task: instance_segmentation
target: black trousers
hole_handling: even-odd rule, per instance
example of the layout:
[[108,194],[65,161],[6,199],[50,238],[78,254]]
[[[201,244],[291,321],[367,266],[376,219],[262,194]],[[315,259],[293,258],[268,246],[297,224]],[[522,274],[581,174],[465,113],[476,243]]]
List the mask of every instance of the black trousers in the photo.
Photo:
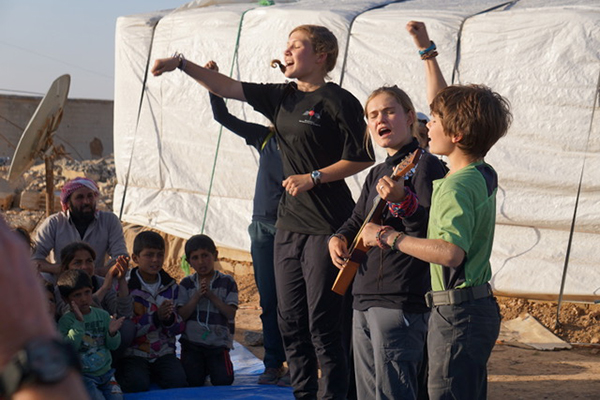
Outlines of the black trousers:
[[[295,398],[311,399],[346,399],[348,384],[348,374],[346,353],[342,344],[341,325],[343,297],[333,292],[331,288],[337,275],[337,268],[332,264],[327,247],[328,235],[311,235],[295,233],[278,229],[275,239],[275,275],[277,290],[279,327],[283,339]],[[321,371],[321,379],[317,378],[319,367]]]
[[189,385],[193,387],[204,386],[206,377],[210,376],[211,385],[215,386],[232,385],[234,378],[233,366],[230,357],[230,352],[228,348],[220,348],[200,346],[182,339],[182,345],[181,360]]
[[188,386],[184,370],[180,361],[174,354],[168,354],[158,358],[152,362],[145,358],[136,356],[127,356],[122,358],[119,362],[116,374],[116,378],[124,393],[148,391],[152,383],[155,383],[163,389],[184,387]]

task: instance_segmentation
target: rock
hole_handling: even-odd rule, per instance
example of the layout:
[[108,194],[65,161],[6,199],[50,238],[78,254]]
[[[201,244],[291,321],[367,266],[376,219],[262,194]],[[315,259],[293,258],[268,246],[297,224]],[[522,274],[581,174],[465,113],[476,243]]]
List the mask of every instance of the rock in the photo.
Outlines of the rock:
[[13,203],[14,197],[14,193],[12,192],[0,192],[0,210],[7,210],[11,208]]

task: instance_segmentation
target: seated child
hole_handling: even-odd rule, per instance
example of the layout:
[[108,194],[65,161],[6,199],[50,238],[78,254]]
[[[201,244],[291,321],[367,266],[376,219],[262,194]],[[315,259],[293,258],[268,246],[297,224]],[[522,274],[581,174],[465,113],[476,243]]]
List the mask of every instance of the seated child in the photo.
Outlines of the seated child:
[[[128,266],[125,256],[119,256],[116,263],[111,268],[104,278],[95,274],[95,262],[96,256],[95,252],[91,246],[84,242],[73,242],[64,247],[60,252],[61,262],[61,272],[68,270],[79,269],[84,271],[90,276],[93,287],[93,296],[94,306],[103,309],[114,316],[130,318],[133,314],[133,303],[127,286],[126,275]],[[68,304],[64,304],[59,301],[58,308],[59,314],[64,314],[69,308]],[[115,277],[117,280],[117,289],[112,288]]]
[[231,385],[234,379],[233,368],[229,353],[233,346],[234,320],[238,304],[238,289],[234,278],[213,269],[218,255],[216,247],[211,238],[205,235],[194,235],[185,244],[185,255],[189,264],[197,272],[184,278],[180,284],[180,295],[177,302],[179,315],[186,320],[186,328],[180,340],[182,347],[181,359],[190,386],[203,386],[208,375],[213,386],[222,385]]
[[[135,325],[131,319],[133,315],[133,301],[128,288],[126,278],[128,267],[127,258],[122,255],[117,258],[116,262],[110,269],[104,278],[95,274],[95,263],[96,255],[94,249],[85,242],[74,242],[65,246],[60,253],[61,271],[80,269],[90,276],[93,287],[93,306],[105,310],[112,316],[126,317],[120,329],[121,341],[119,348],[112,352],[114,362],[121,358],[135,336]],[[63,302],[57,294],[57,312],[59,317],[69,310],[69,305]],[[116,277],[117,283],[116,289],[112,286]]]
[[114,377],[114,371],[111,367],[112,358],[109,350],[114,350],[119,346],[121,337],[118,330],[122,323],[124,318],[112,319],[106,311],[92,306],[92,283],[89,275],[80,270],[65,271],[59,276],[57,284],[64,301],[70,305],[71,311],[66,313],[59,321],[59,329],[66,341],[71,343],[79,353],[81,359],[83,379],[86,388],[92,400],[101,399],[119,400],[123,398],[121,389]]
[[162,269],[165,253],[165,241],[157,232],[145,231],[138,234],[134,239],[132,259],[138,266],[131,270],[128,285],[134,304],[134,313],[133,320],[137,328],[136,336],[117,366],[117,378],[124,392],[139,392],[149,390],[151,383],[155,383],[162,388],[187,387],[185,373],[180,362],[175,353],[176,336],[184,331],[185,324],[182,319],[175,311],[175,303],[178,296],[179,288],[175,280]]

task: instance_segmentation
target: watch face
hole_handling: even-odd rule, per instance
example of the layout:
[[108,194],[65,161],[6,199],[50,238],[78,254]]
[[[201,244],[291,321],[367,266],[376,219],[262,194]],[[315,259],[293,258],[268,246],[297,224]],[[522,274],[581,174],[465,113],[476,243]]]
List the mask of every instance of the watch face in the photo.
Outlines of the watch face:
[[70,365],[67,353],[67,349],[62,345],[56,341],[47,341],[32,342],[28,349],[28,358],[31,371],[41,383],[52,383],[57,382],[64,378]]

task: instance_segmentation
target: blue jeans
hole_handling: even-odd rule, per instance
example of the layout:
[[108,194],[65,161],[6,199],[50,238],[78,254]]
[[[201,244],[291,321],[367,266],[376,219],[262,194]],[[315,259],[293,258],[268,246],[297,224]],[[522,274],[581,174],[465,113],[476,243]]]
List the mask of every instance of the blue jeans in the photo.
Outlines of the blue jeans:
[[353,323],[353,344],[357,390],[357,396],[358,400],[383,399],[401,399],[412,400],[416,399],[418,382],[417,375],[419,365],[422,359],[426,336],[429,313],[422,314],[416,313],[406,313],[400,309],[392,309],[377,307],[372,307],[365,311],[354,310]]
[[271,224],[259,221],[253,221],[250,225],[248,229],[251,240],[251,252],[253,263],[255,280],[259,293],[262,312],[261,317],[263,328],[263,339],[265,352],[264,357],[264,364],[266,368],[279,368],[286,359],[282,340],[278,324],[277,315],[277,295],[274,271],[274,242],[276,230],[275,226]]
[[83,374],[83,381],[87,391],[90,396],[91,400],[122,400],[123,397],[121,389],[114,377],[115,370],[113,368],[101,376],[94,376],[86,374]]
[[434,306],[431,313],[427,343],[429,358],[429,376],[428,385],[430,400],[445,399],[483,400],[487,398],[487,363],[499,334],[500,326],[500,313],[495,298],[488,297],[455,305]]

